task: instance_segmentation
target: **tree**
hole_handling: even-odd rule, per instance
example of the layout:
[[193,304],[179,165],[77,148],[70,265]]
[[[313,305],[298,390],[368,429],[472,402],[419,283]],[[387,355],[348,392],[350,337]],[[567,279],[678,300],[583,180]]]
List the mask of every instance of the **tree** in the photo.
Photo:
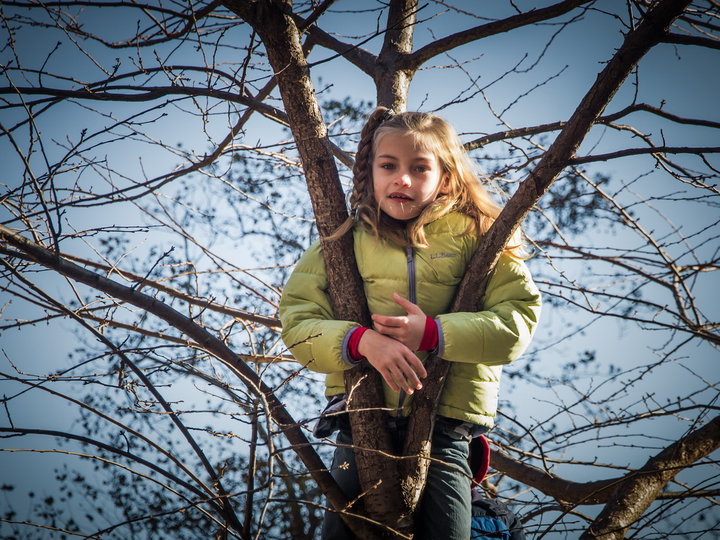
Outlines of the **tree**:
[[[369,5],[358,15],[342,2],[212,2],[171,5],[8,2],[1,9],[8,40],[5,48],[2,135],[12,180],[3,199],[2,250],[6,294],[37,314],[9,314],[3,332],[66,317],[104,347],[87,341],[79,361],[34,376],[15,358],[4,373],[8,437],[43,435],[81,444],[85,456],[113,466],[115,493],[128,493],[148,510],[113,518],[98,536],[123,527],[187,534],[213,525],[220,535],[312,535],[319,495],[304,476],[308,473],[336,510],[349,509],[306,433],[285,405],[316,384],[290,364],[277,342],[276,300],[289,267],[315,233],[306,201],[312,203],[315,227],[323,241],[347,216],[341,180],[352,161],[353,138],[370,104],[328,98],[313,79],[328,65],[355,68],[373,79],[376,103],[405,110],[423,69],[444,55],[468,86],[433,104],[434,110],[472,112],[479,103],[501,130],[471,138],[466,147],[492,173],[498,196],[508,201],[465,278],[471,291],[488,275],[505,240],[521,219],[540,256],[534,269],[553,308],[580,320],[558,338],[544,340],[523,369],[510,371],[518,389],[538,385],[547,347],[598,319],[621,318],[629,327],[658,334],[657,361],[620,367],[596,360],[593,350],[559,368],[547,421],[524,425],[522,407],[502,418],[493,456],[498,479],[485,488],[523,502],[527,524],[537,532],[585,530],[585,536],[622,537],[630,530],[649,535],[658,522],[668,529],[689,516],[712,521],[703,504],[674,516],[677,501],[717,497],[712,454],[718,447],[717,386],[700,367],[679,355],[695,345],[703,356],[718,345],[717,317],[706,295],[705,275],[717,269],[717,217],[704,209],[717,205],[717,147],[707,144],[720,126],[717,120],[677,111],[674,93],[652,97],[642,82],[654,74],[646,55],[715,55],[718,48],[715,2],[628,2],[624,9],[578,0],[521,8],[512,3],[479,15],[475,4],[403,1]],[[410,533],[411,524],[400,519],[418,501],[426,460],[388,460],[378,378],[365,366],[348,374],[348,386],[364,383],[351,420],[365,496],[346,515],[363,514],[399,532]],[[563,71],[545,66],[557,40],[599,21],[620,37],[597,53],[604,64],[584,79],[582,94],[553,120],[511,128],[516,106],[562,79]],[[331,293],[337,318],[368,321],[350,241],[325,243]],[[26,428],[13,419],[25,395],[51,393],[83,410],[84,431]],[[515,47],[525,35],[528,52],[486,84],[471,55],[504,38]],[[433,385],[426,385],[427,398],[418,398],[405,455],[422,457],[432,423]],[[630,393],[677,363],[684,368],[686,389],[635,396]],[[179,407],[172,387],[193,380],[208,386],[206,406]],[[694,212],[690,231],[654,220],[647,228],[648,213],[682,206]],[[639,430],[629,439],[636,456],[605,461],[597,457],[598,440],[619,446],[627,428]],[[53,509],[38,526],[88,531],[88,525]],[[638,169],[633,180],[613,178],[614,164],[630,157],[663,175]],[[57,31],[61,40],[36,55],[26,44],[38,29]],[[205,140],[172,145],[166,137],[191,120]],[[671,436],[654,445],[643,436],[648,421],[667,418]],[[219,437],[244,440],[242,454],[221,464]],[[229,254],[240,246],[266,267],[249,272]],[[347,519],[361,537],[378,534],[367,519]],[[71,112],[78,129],[56,128],[56,111]],[[492,87],[505,85],[517,93],[509,100],[492,95]],[[333,33],[358,21],[360,36],[346,37]],[[226,414],[244,433],[216,428]],[[471,309],[478,299],[460,295],[456,309]],[[133,238],[147,230],[153,246],[140,248]],[[158,433],[158,415],[172,421],[172,432]],[[460,21],[466,31],[444,28],[443,20]],[[155,500],[145,500],[147,484],[158,485]],[[122,161],[134,152],[141,156],[137,167]],[[597,515],[581,513],[587,505],[603,505]],[[82,401],[78,382],[95,388]],[[188,523],[171,518],[179,512],[194,516]],[[64,281],[62,299],[48,292]],[[596,239],[584,234],[586,227],[601,228]],[[106,24],[110,6],[117,24]]]

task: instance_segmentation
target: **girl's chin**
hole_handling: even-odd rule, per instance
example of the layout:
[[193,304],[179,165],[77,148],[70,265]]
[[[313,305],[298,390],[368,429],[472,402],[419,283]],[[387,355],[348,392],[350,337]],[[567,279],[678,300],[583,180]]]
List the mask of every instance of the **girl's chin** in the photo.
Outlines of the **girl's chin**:
[[396,211],[392,208],[390,212],[384,209],[381,209],[382,214],[391,220],[399,223],[403,223],[416,218],[418,214],[417,214],[412,211]]

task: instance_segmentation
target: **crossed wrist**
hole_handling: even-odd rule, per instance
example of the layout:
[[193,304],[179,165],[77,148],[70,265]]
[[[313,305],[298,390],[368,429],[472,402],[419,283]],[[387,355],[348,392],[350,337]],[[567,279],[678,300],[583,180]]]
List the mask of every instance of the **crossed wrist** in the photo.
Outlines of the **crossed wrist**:
[[422,339],[417,351],[431,351],[437,348],[439,339],[439,335],[436,320],[426,315],[425,327]]
[[359,351],[359,346],[360,340],[366,331],[371,330],[367,327],[356,327],[352,332],[348,340],[347,347],[347,351],[349,358],[356,362],[364,358],[364,357]]
[[[361,339],[366,331],[371,328],[359,326],[351,330],[347,338],[345,353],[347,357],[352,363],[356,363],[363,359],[364,355],[360,352],[359,347]],[[431,351],[437,348],[439,340],[439,335],[437,323],[434,319],[428,316],[425,321],[425,326],[422,338],[417,351]]]

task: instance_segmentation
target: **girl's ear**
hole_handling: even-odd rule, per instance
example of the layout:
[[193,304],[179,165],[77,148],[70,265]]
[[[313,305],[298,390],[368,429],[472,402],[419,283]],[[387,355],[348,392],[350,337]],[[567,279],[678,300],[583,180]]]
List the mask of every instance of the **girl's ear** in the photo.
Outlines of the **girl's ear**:
[[438,195],[447,195],[450,190],[449,182],[450,184],[450,173],[446,172],[442,176],[440,182],[440,186],[438,191]]

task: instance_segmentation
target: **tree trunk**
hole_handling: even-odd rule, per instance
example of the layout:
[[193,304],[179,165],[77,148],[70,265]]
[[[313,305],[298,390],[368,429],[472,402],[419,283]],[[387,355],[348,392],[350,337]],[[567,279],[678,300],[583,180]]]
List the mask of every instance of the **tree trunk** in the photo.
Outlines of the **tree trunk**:
[[[672,21],[683,12],[690,0],[670,0],[659,3],[647,13],[640,25],[627,35],[622,46],[600,74],[552,145],[529,176],[522,183],[485,236],[480,241],[453,303],[452,311],[477,311],[486,284],[502,251],[508,240],[530,210],[566,166],[592,126],[633,68],[648,50],[665,36]],[[448,362],[433,356],[426,361],[428,376],[422,390],[415,393],[404,454],[416,458],[403,461],[402,479],[406,503],[413,507],[419,501],[427,473],[431,429],[426,429],[434,420],[440,395],[449,369]]]
[[[291,16],[289,4],[228,2],[229,7],[252,25],[262,40],[274,71],[293,135],[298,147],[322,245],[333,312],[336,319],[355,321],[364,326],[371,326],[363,285],[355,261],[352,234],[335,241],[326,240],[348,217],[345,200],[327,133],[316,98],[300,42],[300,33]],[[408,527],[400,493],[400,479],[396,461],[389,457],[394,452],[384,410],[384,396],[380,376],[366,361],[346,373],[345,381],[358,474],[365,493],[362,500],[366,514],[375,520],[392,528]]]
[[[481,240],[455,298],[452,311],[476,311],[490,275],[507,241],[533,206],[567,165],[586,135],[635,65],[649,49],[663,38],[669,25],[689,5],[689,0],[668,0],[659,3],[645,15],[641,24],[627,35],[622,46],[603,70],[555,141],[526,180],[519,187],[489,231]],[[379,412],[372,410],[383,405],[382,389],[377,373],[367,365],[351,371],[346,379],[346,391],[353,396],[352,406],[364,409],[351,415],[354,443],[361,448],[356,454],[361,483],[368,492],[364,498],[369,515],[387,525],[405,527],[410,523],[403,519],[403,506],[412,513],[422,494],[429,464],[430,437],[440,395],[449,367],[447,362],[431,356],[426,365],[428,375],[423,390],[415,394],[403,456],[416,456],[411,460],[402,460],[402,480],[394,463],[369,450],[391,451],[389,435]],[[251,23],[263,40],[273,67],[303,163],[319,231],[323,238],[335,230],[346,216],[344,199],[299,40],[299,33],[290,16],[290,3],[254,4],[250,6],[228,2],[229,6]],[[397,59],[411,51],[415,1],[411,0],[391,1],[387,32],[376,78],[379,102],[404,110],[408,85],[414,72],[390,69]],[[369,325],[367,309],[349,238],[323,245],[331,296],[336,317]],[[376,490],[372,480],[379,477],[382,481]],[[396,495],[402,485],[402,499]]]
[[416,69],[399,69],[398,66],[405,63],[401,59],[412,53],[414,25],[416,21],[417,0],[393,0],[389,6],[385,35],[382,48],[377,60],[377,65],[373,75],[377,91],[377,105],[389,107],[396,112],[406,111],[409,86]]

